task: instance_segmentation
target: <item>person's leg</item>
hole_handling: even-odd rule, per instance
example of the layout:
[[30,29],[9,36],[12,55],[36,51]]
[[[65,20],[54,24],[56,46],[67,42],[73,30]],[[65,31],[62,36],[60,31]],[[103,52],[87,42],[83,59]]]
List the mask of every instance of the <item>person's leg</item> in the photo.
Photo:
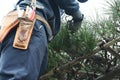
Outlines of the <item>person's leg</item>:
[[[39,74],[41,76],[44,75],[47,69],[47,62],[48,62],[48,57],[47,54],[44,55],[44,58],[41,65],[41,68],[40,68],[40,74]],[[46,52],[47,53],[47,52]]]
[[[0,62],[0,80],[37,80],[40,74],[38,73],[43,73],[44,71],[44,69],[41,69],[41,65],[45,65],[44,67],[46,67],[46,64],[47,63],[41,63],[45,61],[46,62],[46,57],[45,59],[43,58],[47,56],[47,41],[46,34],[44,28],[39,21],[37,21],[34,28],[32,36],[30,42],[29,46],[27,50],[21,50],[13,48],[12,46],[14,38],[14,35],[9,35],[5,40],[2,45],[2,49],[0,53],[1,53]],[[40,27],[41,26],[43,27]]]

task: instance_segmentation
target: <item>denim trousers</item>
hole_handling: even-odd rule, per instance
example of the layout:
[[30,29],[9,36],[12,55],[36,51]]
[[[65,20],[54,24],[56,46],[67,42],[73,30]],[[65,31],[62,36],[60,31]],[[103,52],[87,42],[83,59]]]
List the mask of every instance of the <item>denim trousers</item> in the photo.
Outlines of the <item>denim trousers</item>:
[[0,80],[38,80],[41,75],[45,72],[47,65],[47,55],[48,43],[45,30],[43,23],[39,22],[41,21],[36,20],[33,31],[28,48],[27,50],[22,50],[14,48],[13,48],[12,44],[13,45],[14,38],[15,36],[16,28],[12,29],[10,33],[8,34],[4,40],[0,45]]

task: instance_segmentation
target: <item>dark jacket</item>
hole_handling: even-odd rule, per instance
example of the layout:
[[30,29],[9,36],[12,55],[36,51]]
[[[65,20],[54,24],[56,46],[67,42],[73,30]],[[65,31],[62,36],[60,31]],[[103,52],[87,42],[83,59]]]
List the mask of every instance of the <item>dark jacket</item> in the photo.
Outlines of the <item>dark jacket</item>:
[[[39,3],[44,5],[44,9],[43,10],[37,9],[38,14],[40,11],[42,12],[45,19],[47,20],[51,27],[53,32],[53,36],[55,36],[58,32],[60,29],[61,24],[61,20],[60,9],[64,9],[66,14],[71,15],[71,16],[76,13],[79,9],[79,3],[75,0],[37,0],[37,4],[39,4]],[[84,2],[88,0],[79,0],[80,2]],[[20,0],[18,4],[22,5],[20,4],[22,1],[22,0]],[[47,33],[49,34],[49,32],[48,30],[45,31],[48,31]]]

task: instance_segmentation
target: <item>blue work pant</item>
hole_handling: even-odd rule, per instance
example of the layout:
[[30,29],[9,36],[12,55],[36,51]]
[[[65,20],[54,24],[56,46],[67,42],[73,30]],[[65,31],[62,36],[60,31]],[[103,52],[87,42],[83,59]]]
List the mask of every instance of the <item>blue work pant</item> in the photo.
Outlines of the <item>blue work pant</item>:
[[46,70],[47,62],[47,43],[48,45],[47,40],[46,33],[44,27],[44,26],[41,22],[37,20],[35,24],[31,39],[29,45],[28,49],[26,50],[22,50],[14,48],[13,48],[12,44],[13,45],[14,38],[16,29],[13,29],[7,36],[4,40],[2,44],[0,44],[1,47],[0,52],[0,80],[38,80],[41,74]]

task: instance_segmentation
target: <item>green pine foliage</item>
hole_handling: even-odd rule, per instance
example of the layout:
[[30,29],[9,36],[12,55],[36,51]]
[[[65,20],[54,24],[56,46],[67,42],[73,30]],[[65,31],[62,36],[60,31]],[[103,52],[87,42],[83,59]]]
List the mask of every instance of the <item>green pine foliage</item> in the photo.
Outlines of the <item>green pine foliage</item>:
[[50,69],[58,66],[62,64],[67,63],[67,62],[76,58],[79,56],[84,56],[82,55],[90,54],[91,51],[95,48],[96,44],[95,36],[94,35],[92,31],[91,33],[90,27],[88,27],[84,25],[84,27],[80,28],[81,29],[77,31],[79,32],[71,33],[70,32],[67,27],[68,26],[67,24],[63,24],[63,25],[60,32],[58,34],[52,41],[49,45],[49,58],[48,67],[49,71]]
[[[49,45],[48,62],[48,71],[60,66],[81,56],[84,56],[90,54],[96,47],[100,41],[104,40],[108,40],[108,41],[120,36],[120,0],[108,0],[106,3],[105,8],[105,15],[109,16],[107,17],[101,17],[99,14],[96,19],[84,20],[80,29],[74,33],[71,33],[68,29],[68,25],[67,23],[63,23],[60,31],[54,38]],[[90,59],[86,59],[79,61],[79,64],[74,66],[70,69],[72,71],[68,71],[71,73],[62,73],[62,77],[65,77],[65,80],[94,80],[99,75],[104,74],[108,71],[112,69],[112,67],[113,67],[119,64],[119,60],[115,57],[106,51],[104,50],[100,52],[99,51],[99,56],[96,56],[96,55]],[[77,72],[81,71],[86,72],[91,72],[99,74],[96,76],[91,74],[85,75],[83,76],[85,77],[76,77],[75,73],[70,72],[73,71]],[[115,45],[110,47],[114,48],[118,48],[120,46],[116,47]],[[54,80],[53,78],[52,78],[48,80]],[[55,78],[55,80],[59,80],[60,79]],[[107,5],[108,8],[106,8]],[[107,64],[108,63],[110,64]]]

